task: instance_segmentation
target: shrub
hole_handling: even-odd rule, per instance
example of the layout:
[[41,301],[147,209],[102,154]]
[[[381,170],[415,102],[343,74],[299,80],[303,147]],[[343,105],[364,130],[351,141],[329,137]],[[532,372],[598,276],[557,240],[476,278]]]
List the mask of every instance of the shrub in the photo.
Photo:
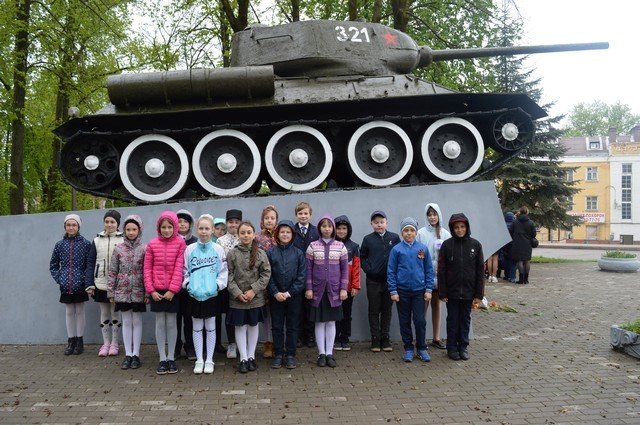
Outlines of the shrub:
[[629,331],[640,334],[640,319],[639,319],[632,323],[626,323],[620,326],[620,328]]
[[612,251],[606,251],[603,255],[603,257],[610,258],[634,258],[637,256],[636,255],[618,250],[614,250]]

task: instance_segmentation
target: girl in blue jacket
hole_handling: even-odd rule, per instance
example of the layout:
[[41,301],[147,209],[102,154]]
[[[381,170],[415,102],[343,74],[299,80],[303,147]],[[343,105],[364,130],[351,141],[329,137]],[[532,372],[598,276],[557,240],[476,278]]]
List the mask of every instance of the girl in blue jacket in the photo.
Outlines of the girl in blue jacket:
[[73,354],[78,355],[83,352],[83,336],[85,325],[85,315],[84,304],[88,299],[85,278],[91,244],[80,234],[81,218],[76,214],[70,214],[65,217],[64,224],[65,233],[63,239],[57,242],[54,248],[50,262],[50,273],[55,282],[59,287],[61,293],[59,301],[66,306],[66,325],[68,336],[68,344],[64,351],[65,355]]
[[[219,312],[217,292],[227,287],[228,271],[225,253],[222,247],[212,241],[214,222],[212,215],[204,214],[196,222],[198,241],[188,246],[184,253],[185,262],[183,287],[187,289],[189,296],[187,312],[193,319],[193,342],[197,360],[194,367],[194,374],[211,374],[214,370],[213,354],[216,340],[216,332],[215,317]],[[203,359],[203,330],[206,330],[206,358]]]

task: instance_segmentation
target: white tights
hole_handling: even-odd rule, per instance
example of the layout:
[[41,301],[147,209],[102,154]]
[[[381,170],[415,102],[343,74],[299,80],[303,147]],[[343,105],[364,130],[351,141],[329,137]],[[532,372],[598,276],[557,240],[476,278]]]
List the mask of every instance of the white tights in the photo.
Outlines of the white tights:
[[336,334],[335,321],[331,321],[327,322],[315,322],[315,334],[317,346],[319,354],[332,355]]
[[255,354],[259,333],[259,329],[258,325],[254,326],[245,325],[241,326],[235,326],[235,335],[237,347],[240,354],[240,360],[247,360],[250,358],[255,358]]
[[118,344],[121,325],[119,312],[115,312],[115,304],[111,303],[98,303],[100,308],[100,324],[103,340],[103,344],[108,345],[112,343]]
[[176,313],[158,312],[156,313],[155,333],[156,341],[160,359],[160,361],[175,360],[175,348],[177,337],[177,324]]
[[79,303],[73,303],[65,304],[66,312],[66,323],[67,333],[69,338],[78,337],[82,337],[84,333],[85,325],[85,316],[84,301]]
[[142,336],[142,312],[124,311],[122,314],[122,323],[123,321],[122,333],[126,356],[139,356]]
[[216,331],[215,316],[205,319],[192,317],[193,325],[193,340],[194,348],[196,353],[197,361],[202,362],[203,360],[203,329],[206,330],[206,346],[207,350],[206,355],[206,361],[209,362],[213,361],[213,357],[216,340]]

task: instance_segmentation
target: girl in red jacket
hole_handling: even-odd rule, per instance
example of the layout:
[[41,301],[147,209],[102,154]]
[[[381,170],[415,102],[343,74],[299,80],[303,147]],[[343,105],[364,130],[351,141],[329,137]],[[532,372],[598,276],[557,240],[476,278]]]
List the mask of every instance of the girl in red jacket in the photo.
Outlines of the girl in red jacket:
[[145,253],[144,264],[144,278],[145,290],[151,297],[151,311],[156,313],[156,321],[155,336],[160,358],[160,362],[157,369],[156,374],[177,373],[178,369],[175,363],[175,348],[177,337],[177,329],[176,314],[179,308],[178,298],[174,296],[181,290],[185,246],[185,241],[178,233],[178,218],[175,212],[169,211],[162,212],[157,221],[157,230],[158,236],[149,242]]

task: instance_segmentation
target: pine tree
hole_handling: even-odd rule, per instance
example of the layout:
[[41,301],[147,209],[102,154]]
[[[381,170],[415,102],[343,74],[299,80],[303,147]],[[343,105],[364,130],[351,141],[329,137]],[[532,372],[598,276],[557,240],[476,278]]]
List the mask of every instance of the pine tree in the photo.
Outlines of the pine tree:
[[[567,214],[570,209],[570,197],[579,191],[572,182],[566,180],[565,175],[567,169],[560,167],[560,159],[566,150],[557,142],[562,132],[557,126],[562,116],[540,119],[536,123],[536,135],[534,141],[522,151],[519,156],[504,165],[492,174],[496,182],[503,211],[514,211],[524,204],[529,208],[531,218],[541,227],[567,229],[573,225],[579,224],[579,219]],[[527,69],[524,63],[525,57],[504,57],[495,58],[494,91],[504,93],[524,93],[539,103],[542,93],[541,80],[533,77],[534,69]],[[503,0],[501,8],[496,43],[501,46],[508,46],[518,44],[522,37],[522,20],[511,1]],[[553,105],[541,105],[546,111]]]

